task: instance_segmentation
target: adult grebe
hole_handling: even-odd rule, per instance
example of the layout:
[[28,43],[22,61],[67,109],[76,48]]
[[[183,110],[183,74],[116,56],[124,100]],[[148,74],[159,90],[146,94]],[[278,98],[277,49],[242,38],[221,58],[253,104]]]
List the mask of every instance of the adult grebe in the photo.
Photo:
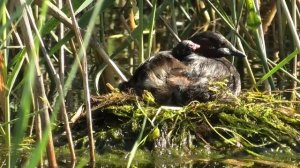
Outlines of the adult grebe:
[[[121,84],[120,86],[120,90],[125,91],[131,89],[138,95],[142,94],[144,89],[151,92],[159,104],[168,105],[183,105],[188,103],[193,100],[197,100],[201,102],[211,101],[217,98],[225,98],[228,96],[219,97],[216,95],[223,95],[220,93],[217,94],[213,89],[214,83],[221,82],[227,82],[226,89],[236,96],[239,95],[241,88],[240,76],[234,66],[224,57],[229,55],[242,57],[246,56],[239,51],[224,37],[218,33],[210,32],[204,32],[195,35],[188,40],[184,40],[181,42],[170,51],[163,51],[159,52],[147,60],[140,66],[137,69],[130,80]],[[220,92],[226,92],[224,90],[220,90]]]

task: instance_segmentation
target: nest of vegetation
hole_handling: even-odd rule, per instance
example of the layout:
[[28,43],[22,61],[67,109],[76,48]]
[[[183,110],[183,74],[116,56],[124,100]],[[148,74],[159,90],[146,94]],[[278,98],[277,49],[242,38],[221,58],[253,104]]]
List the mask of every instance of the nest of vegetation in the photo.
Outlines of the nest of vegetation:
[[[131,94],[116,91],[106,95],[92,97],[93,121],[95,133],[96,145],[99,152],[104,152],[108,150],[117,149],[130,151],[137,140],[140,149],[163,152],[172,149],[180,149],[184,152],[189,153],[200,151],[208,153],[215,151],[225,156],[236,156],[242,154],[248,154],[256,156],[266,156],[275,151],[282,153],[288,158],[298,159],[295,154],[300,152],[300,116],[295,109],[291,107],[291,102],[282,100],[277,95],[267,95],[257,92],[246,92],[237,99],[233,101],[221,102],[215,101],[206,103],[192,102],[188,105],[183,107],[169,107],[157,105],[150,93],[145,92],[143,98],[139,98]],[[83,135],[86,130],[79,129],[81,125],[86,125],[81,118],[73,128],[78,136]],[[82,147],[83,141],[81,136],[77,142],[77,147]]]

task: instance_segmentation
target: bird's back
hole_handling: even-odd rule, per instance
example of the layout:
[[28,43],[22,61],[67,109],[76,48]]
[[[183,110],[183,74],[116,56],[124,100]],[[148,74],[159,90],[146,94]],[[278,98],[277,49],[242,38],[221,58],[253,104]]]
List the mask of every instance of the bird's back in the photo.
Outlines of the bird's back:
[[120,90],[124,91],[132,89],[136,94],[141,96],[144,90],[150,91],[156,99],[158,103],[167,105],[180,104],[181,100],[180,91],[182,87],[186,87],[190,85],[190,82],[186,75],[189,70],[187,66],[182,62],[175,58],[173,56],[170,51],[163,51],[156,54],[147,60],[141,65],[137,69],[132,77],[128,82],[124,82],[119,86]]
[[[241,89],[240,80],[240,76],[236,69],[232,64],[232,63],[225,58],[224,57],[220,58],[209,58],[196,54],[192,54],[188,56],[187,56],[185,60],[182,61],[191,68],[187,75],[193,83],[193,86],[199,87],[199,90],[201,87],[202,92],[206,92],[205,91],[209,92],[209,85],[212,84],[219,82],[223,82],[227,84],[227,88],[232,92],[232,94],[236,96],[239,95]],[[213,98],[206,100],[212,100]]]

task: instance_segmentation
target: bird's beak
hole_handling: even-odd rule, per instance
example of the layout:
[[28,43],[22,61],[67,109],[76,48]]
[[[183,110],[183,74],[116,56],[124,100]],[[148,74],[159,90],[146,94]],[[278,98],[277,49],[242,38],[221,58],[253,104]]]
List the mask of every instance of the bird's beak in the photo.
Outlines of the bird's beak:
[[242,52],[236,49],[233,50],[231,50],[231,55],[234,56],[243,58],[247,56]]
[[229,48],[225,47],[217,49],[220,54],[222,54],[222,56],[234,56],[243,58],[247,56],[242,52],[238,50],[232,46],[232,47]]

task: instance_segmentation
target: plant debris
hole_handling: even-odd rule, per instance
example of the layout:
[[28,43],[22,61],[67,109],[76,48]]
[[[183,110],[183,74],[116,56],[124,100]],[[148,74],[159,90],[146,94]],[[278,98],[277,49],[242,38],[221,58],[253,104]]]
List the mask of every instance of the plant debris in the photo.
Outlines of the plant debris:
[[[206,103],[192,102],[188,105],[183,107],[177,107],[159,106],[147,91],[143,98],[139,98],[132,94],[120,92],[114,92],[106,95],[96,96],[92,97],[92,104],[96,142],[96,146],[101,153],[111,149],[130,150],[143,129],[142,139],[139,143],[140,148],[155,151],[166,152],[171,149],[177,149],[187,153],[196,153],[203,150],[207,153],[214,151],[218,151],[220,155],[231,156],[246,154],[262,157],[273,157],[277,151],[282,153],[290,159],[297,156],[293,155],[300,152],[300,115],[291,107],[288,101],[281,100],[275,95],[267,95],[257,92],[247,92],[236,99],[239,101],[228,101],[224,102],[214,101]],[[143,128],[143,120],[146,118],[147,122]],[[77,123],[77,131],[79,128]]]

